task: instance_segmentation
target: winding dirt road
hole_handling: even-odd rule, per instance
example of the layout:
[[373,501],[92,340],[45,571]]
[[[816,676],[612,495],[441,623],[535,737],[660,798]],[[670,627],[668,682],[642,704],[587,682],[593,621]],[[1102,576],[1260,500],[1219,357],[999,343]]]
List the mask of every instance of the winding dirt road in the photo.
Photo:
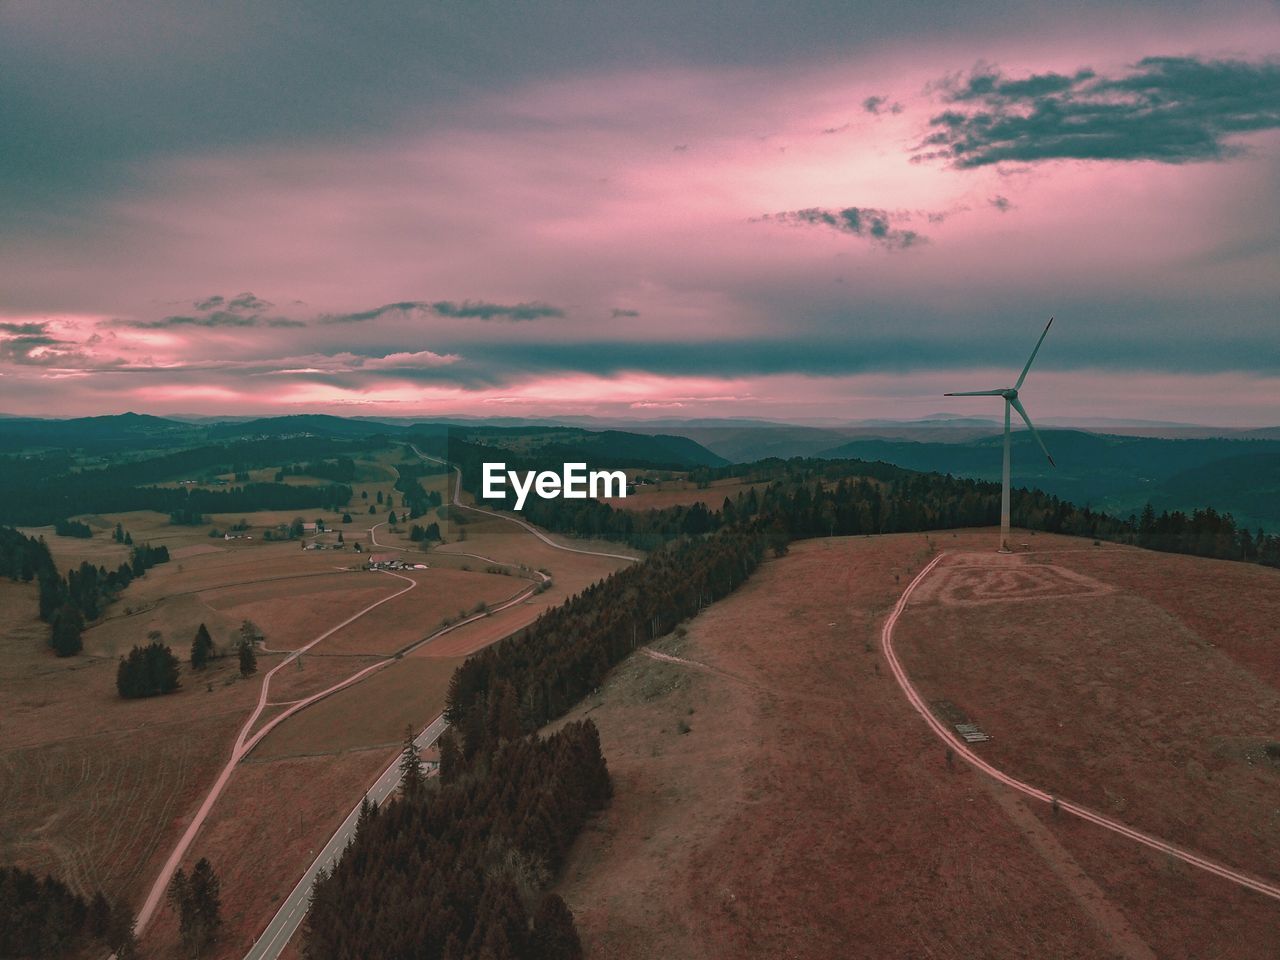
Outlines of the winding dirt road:
[[[881,647],[895,679],[914,709],[935,733],[954,753],[994,780],[1015,790],[1024,795],[1048,804],[1054,803],[1055,798],[1047,792],[1005,773],[981,758],[966,742],[935,716],[911,682],[895,653],[893,645],[893,631],[914,590],[939,564],[947,554],[942,552],[926,565],[907,586],[882,626]],[[1059,809],[1226,880],[1276,900],[1280,900],[1280,887],[1131,827],[1072,802],[1056,798]]]

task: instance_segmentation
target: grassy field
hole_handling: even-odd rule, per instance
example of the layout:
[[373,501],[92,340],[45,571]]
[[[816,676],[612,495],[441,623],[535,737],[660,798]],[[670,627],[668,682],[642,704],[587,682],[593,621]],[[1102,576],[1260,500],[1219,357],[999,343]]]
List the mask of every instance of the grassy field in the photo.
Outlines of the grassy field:
[[408,724],[419,730],[442,712],[449,679],[462,658],[408,658],[394,662],[360,683],[340,691],[284,722],[265,738],[252,754],[253,759],[316,755],[377,747],[389,747],[393,753]]
[[[945,561],[923,585],[900,623],[902,660],[926,698],[948,702],[979,722],[993,740],[981,746],[983,755],[1010,773],[1148,832],[1272,880],[1280,878],[1280,835],[1275,800],[1280,784],[1280,763],[1268,757],[1267,745],[1280,742],[1280,691],[1274,684],[1274,659],[1262,666],[1255,654],[1264,642],[1274,652],[1280,601],[1280,571],[1110,547],[1008,557],[960,554]],[[1161,883],[1117,885],[1131,905],[1136,927],[1156,945],[1166,929],[1176,929],[1190,956],[1206,956],[1218,938],[1219,882],[1162,865],[1150,871]],[[1110,861],[1108,839],[1074,823],[1064,828],[1065,843],[1080,859]],[[1280,907],[1271,904],[1270,931],[1280,934]]]
[[[184,864],[188,871],[201,856],[209,858],[221,878],[224,927],[218,943],[204,956],[205,960],[231,960],[242,957],[314,858],[317,849],[338,828],[362,790],[383,771],[390,759],[386,749],[243,763]],[[173,913],[165,909],[147,934],[147,960],[186,960],[190,956],[181,949]],[[238,851],[269,851],[269,855],[241,856]]]
[[[353,523],[340,526],[349,545],[345,551],[304,551],[298,542],[210,539],[207,527],[174,527],[164,515],[142,512],[93,518],[96,527],[108,532],[118,519],[139,543],[165,544],[173,558],[134,582],[84,635],[85,655],[57,661],[44,645],[48,627],[35,620],[35,588],[0,583],[0,766],[0,861],[51,872],[84,891],[99,886],[138,901],[226,759],[233,738],[257,700],[262,676],[286,654],[369,604],[404,588],[402,578],[356,569],[368,559],[351,548],[359,541],[375,552],[396,552],[430,566],[403,574],[419,584],[326,639],[276,676],[261,725],[293,703],[377,662],[387,667],[282,723],[237,770],[191,855],[209,854],[222,875],[228,934],[217,956],[235,956],[278,898],[373,776],[391,758],[406,725],[421,728],[442,710],[448,682],[462,656],[519,628],[540,612],[625,564],[619,561],[557,551],[501,519],[441,526],[451,542],[426,554],[407,540],[407,524],[392,532],[384,523],[386,503],[371,517],[353,510]],[[184,663],[181,690],[170,696],[126,703],[114,689],[116,657],[158,633]],[[184,666],[197,625],[204,622],[223,652],[231,653],[237,628],[252,619],[267,637],[255,677],[240,679],[233,655],[196,675]],[[550,570],[555,585],[537,598],[428,643],[406,659],[387,659],[397,650],[428,635],[446,618],[506,600],[531,585],[538,567]],[[89,541],[51,537],[62,566],[123,559],[124,549],[99,534]],[[390,462],[366,466],[357,490],[388,497],[396,475]],[[147,944],[147,956],[169,957],[175,950],[171,917],[162,910]],[[293,511],[245,516],[252,533],[294,518]],[[242,518],[217,515],[210,524],[224,529]],[[445,491],[448,477],[425,478],[423,485]],[[280,810],[301,820],[278,829]]]
[[[743,589],[691,621],[686,638],[667,637],[657,648],[690,663],[657,662],[638,652],[574,713],[599,724],[616,798],[576,844],[559,888],[577,916],[589,957],[1150,957],[1272,957],[1280,922],[1278,905],[1078,821],[1053,816],[959,763],[948,765],[943,747],[909,706],[879,657],[878,625],[934,547],[966,555],[899,623],[899,651],[927,695],[967,713],[994,737],[979,749],[1015,774],[1051,779],[1063,795],[1276,877],[1274,798],[1280,772],[1222,748],[1275,735],[1275,693],[1212,641],[1190,642],[1186,624],[1155,616],[1159,606],[1106,572],[1115,563],[1161,578],[1168,557],[1068,538],[1031,536],[1032,552],[992,563],[992,531],[799,542],[784,559],[768,562]],[[1255,604],[1256,570],[1237,566],[1205,576],[1223,577],[1219,605]],[[1093,692],[1114,683],[1112,709],[1098,713]],[[1181,776],[1170,759],[1183,753]]]
[[100,887],[112,895],[138,896],[181,829],[183,819],[221,766],[231,733],[246,716],[256,688],[237,680],[231,664],[218,663],[199,678],[214,685],[214,694],[187,677],[178,693],[150,700],[125,702],[115,695],[115,662],[83,656],[58,661],[43,647],[48,628],[35,619],[35,588],[3,582],[0,592],[0,861],[58,875],[81,892]]

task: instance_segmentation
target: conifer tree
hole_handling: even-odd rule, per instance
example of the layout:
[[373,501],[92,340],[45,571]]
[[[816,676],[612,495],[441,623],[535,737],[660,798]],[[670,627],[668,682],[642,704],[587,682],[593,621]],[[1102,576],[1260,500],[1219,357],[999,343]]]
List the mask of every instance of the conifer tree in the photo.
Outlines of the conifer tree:
[[583,951],[571,911],[558,894],[550,893],[543,897],[534,917],[529,954],[530,960],[583,960]]
[[198,861],[189,877],[181,868],[174,874],[168,889],[168,900],[178,915],[180,934],[184,945],[193,958],[199,958],[207,947],[215,940],[222,922],[220,915],[220,883],[207,859],[203,858]]
[[239,670],[242,677],[248,677],[257,671],[256,654],[251,641],[243,638],[238,643]]
[[421,794],[425,785],[425,779],[422,763],[415,740],[415,735],[411,726],[406,726],[404,743],[399,766],[402,778],[401,783],[401,789],[403,794],[408,797],[415,797]]
[[213,652],[213,642],[205,624],[201,623],[193,640],[191,649],[190,662],[193,669],[201,670],[206,667]]
[[446,729],[437,742],[440,755],[439,777],[442,785],[448,785],[454,783],[461,770],[463,761],[461,752],[458,745],[457,738],[452,729]]
[[107,930],[103,940],[107,947],[113,951],[117,960],[137,960],[137,941],[134,933],[135,919],[132,908],[123,900],[117,900],[112,907]]
[[55,613],[52,618],[50,643],[58,657],[68,657],[79,653],[83,647],[81,636],[84,625],[80,610],[68,600]]

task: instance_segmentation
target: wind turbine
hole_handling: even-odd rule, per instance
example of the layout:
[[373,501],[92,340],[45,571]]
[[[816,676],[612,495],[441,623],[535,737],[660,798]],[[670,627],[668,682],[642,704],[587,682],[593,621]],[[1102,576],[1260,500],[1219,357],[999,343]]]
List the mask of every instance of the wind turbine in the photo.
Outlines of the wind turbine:
[[1010,459],[1011,437],[1011,408],[1016,410],[1045,454],[1050,465],[1056,467],[1053,459],[1036,430],[1019,399],[1019,391],[1053,321],[1051,317],[1014,386],[1008,389],[947,393],[947,397],[970,396],[998,396],[1004,398],[1004,431],[1001,518],[1000,552],[1005,553],[1011,552],[1009,547],[1010,527]]

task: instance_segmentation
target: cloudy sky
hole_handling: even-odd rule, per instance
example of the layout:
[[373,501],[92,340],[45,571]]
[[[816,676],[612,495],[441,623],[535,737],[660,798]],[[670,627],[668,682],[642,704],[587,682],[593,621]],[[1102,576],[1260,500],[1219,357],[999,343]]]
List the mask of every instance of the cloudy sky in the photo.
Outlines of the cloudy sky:
[[1034,417],[1128,417],[1238,425],[1280,424],[1280,7],[1272,3],[847,3],[425,4],[135,2],[106,4],[13,0],[0,3],[0,413],[269,413],[833,417],[923,416],[940,410],[995,415],[978,401],[942,401],[942,391],[1002,386],[1016,374],[1049,315],[1058,318],[1024,393]]

